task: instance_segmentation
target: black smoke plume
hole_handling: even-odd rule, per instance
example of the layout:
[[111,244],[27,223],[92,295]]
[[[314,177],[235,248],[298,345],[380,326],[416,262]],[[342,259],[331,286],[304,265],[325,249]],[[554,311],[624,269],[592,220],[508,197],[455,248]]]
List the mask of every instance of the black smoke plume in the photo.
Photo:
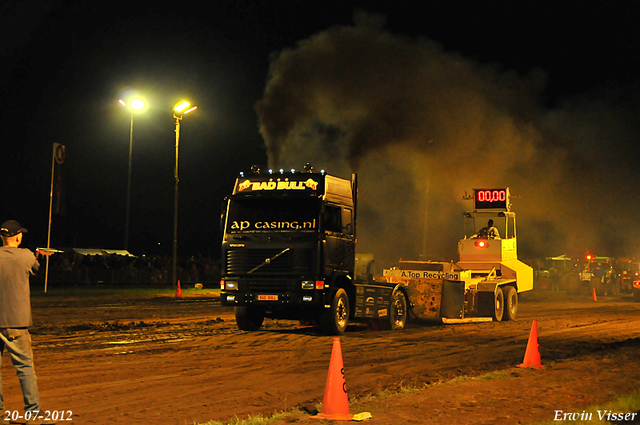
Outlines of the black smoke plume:
[[389,263],[401,258],[456,259],[457,240],[464,236],[463,212],[472,209],[472,203],[461,198],[473,188],[510,187],[518,219],[519,257],[539,258],[559,254],[581,255],[588,251],[602,256],[640,256],[640,229],[636,223],[638,174],[634,163],[633,136],[638,131],[627,108],[619,106],[621,93],[606,89],[566,101],[552,109],[541,106],[547,78],[543,71],[534,69],[524,76],[496,65],[484,65],[444,49],[429,39],[396,35],[384,29],[384,18],[360,13],[354,26],[337,26],[320,33],[274,55],[264,96],[256,106],[271,168],[300,168],[306,161],[337,175],[359,174],[359,252],[373,252],[378,260]]

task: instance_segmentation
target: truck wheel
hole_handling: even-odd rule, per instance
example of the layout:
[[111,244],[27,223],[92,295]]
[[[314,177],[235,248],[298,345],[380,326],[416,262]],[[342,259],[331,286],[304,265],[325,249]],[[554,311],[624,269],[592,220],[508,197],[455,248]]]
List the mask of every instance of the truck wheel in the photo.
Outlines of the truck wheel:
[[252,306],[236,306],[235,309],[235,314],[237,325],[240,330],[251,331],[255,331],[260,329],[263,323],[265,315],[264,310],[258,307]]
[[513,286],[506,286],[501,289],[503,289],[504,303],[504,307],[503,320],[515,320],[517,312],[518,306],[518,296],[517,292]]
[[504,312],[504,295],[503,291],[501,287],[497,287],[494,296],[494,306],[493,317],[494,321],[499,322],[502,320]]
[[408,317],[407,300],[404,292],[400,288],[396,288],[393,292],[391,299],[389,312],[388,325],[391,330],[399,330],[404,329]]
[[330,308],[323,311],[320,316],[321,328],[323,332],[328,335],[339,335],[343,334],[347,326],[349,318],[349,300],[347,294],[344,289],[340,288],[333,295]]

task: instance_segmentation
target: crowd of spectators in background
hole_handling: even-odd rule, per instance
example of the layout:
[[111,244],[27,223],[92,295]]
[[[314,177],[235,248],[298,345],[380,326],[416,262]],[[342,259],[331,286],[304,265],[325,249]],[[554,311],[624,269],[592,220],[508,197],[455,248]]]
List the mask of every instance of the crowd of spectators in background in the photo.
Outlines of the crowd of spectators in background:
[[[99,285],[164,286],[171,285],[172,271],[172,256],[129,256],[113,254],[91,255],[84,255],[71,251],[50,255],[48,283],[66,285],[95,286]],[[199,255],[186,258],[178,258],[177,265],[177,279],[183,284],[190,284],[201,283],[205,286],[216,285],[220,279],[219,260]],[[46,258],[40,257],[41,267],[37,277],[38,281],[44,281],[45,267]]]

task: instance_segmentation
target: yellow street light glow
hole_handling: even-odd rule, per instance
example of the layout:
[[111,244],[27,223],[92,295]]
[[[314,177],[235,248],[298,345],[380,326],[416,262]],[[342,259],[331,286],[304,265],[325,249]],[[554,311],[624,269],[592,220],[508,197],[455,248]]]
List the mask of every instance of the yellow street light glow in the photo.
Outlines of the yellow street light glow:
[[197,106],[194,106],[184,112],[183,114],[188,114],[188,113],[197,109]]
[[131,108],[135,110],[139,111],[143,109],[145,105],[143,100],[139,99],[134,99],[131,103]]
[[177,112],[181,112],[183,111],[191,105],[189,102],[184,101],[173,108]]

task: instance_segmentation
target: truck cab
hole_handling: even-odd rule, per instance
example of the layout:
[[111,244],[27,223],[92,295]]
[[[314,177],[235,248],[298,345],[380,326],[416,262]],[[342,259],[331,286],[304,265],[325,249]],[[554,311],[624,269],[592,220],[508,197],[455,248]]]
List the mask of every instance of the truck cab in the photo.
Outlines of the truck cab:
[[355,176],[350,180],[327,174],[323,171],[315,172],[308,164],[303,171],[275,171],[261,172],[257,166],[247,175],[241,173],[236,180],[232,195],[227,198],[223,206],[221,225],[223,230],[222,259],[221,301],[223,305],[234,306],[238,328],[245,330],[255,330],[260,328],[265,317],[314,321],[328,333],[342,333],[354,304],[348,301],[355,298],[354,276],[355,258],[355,229],[356,183]]

